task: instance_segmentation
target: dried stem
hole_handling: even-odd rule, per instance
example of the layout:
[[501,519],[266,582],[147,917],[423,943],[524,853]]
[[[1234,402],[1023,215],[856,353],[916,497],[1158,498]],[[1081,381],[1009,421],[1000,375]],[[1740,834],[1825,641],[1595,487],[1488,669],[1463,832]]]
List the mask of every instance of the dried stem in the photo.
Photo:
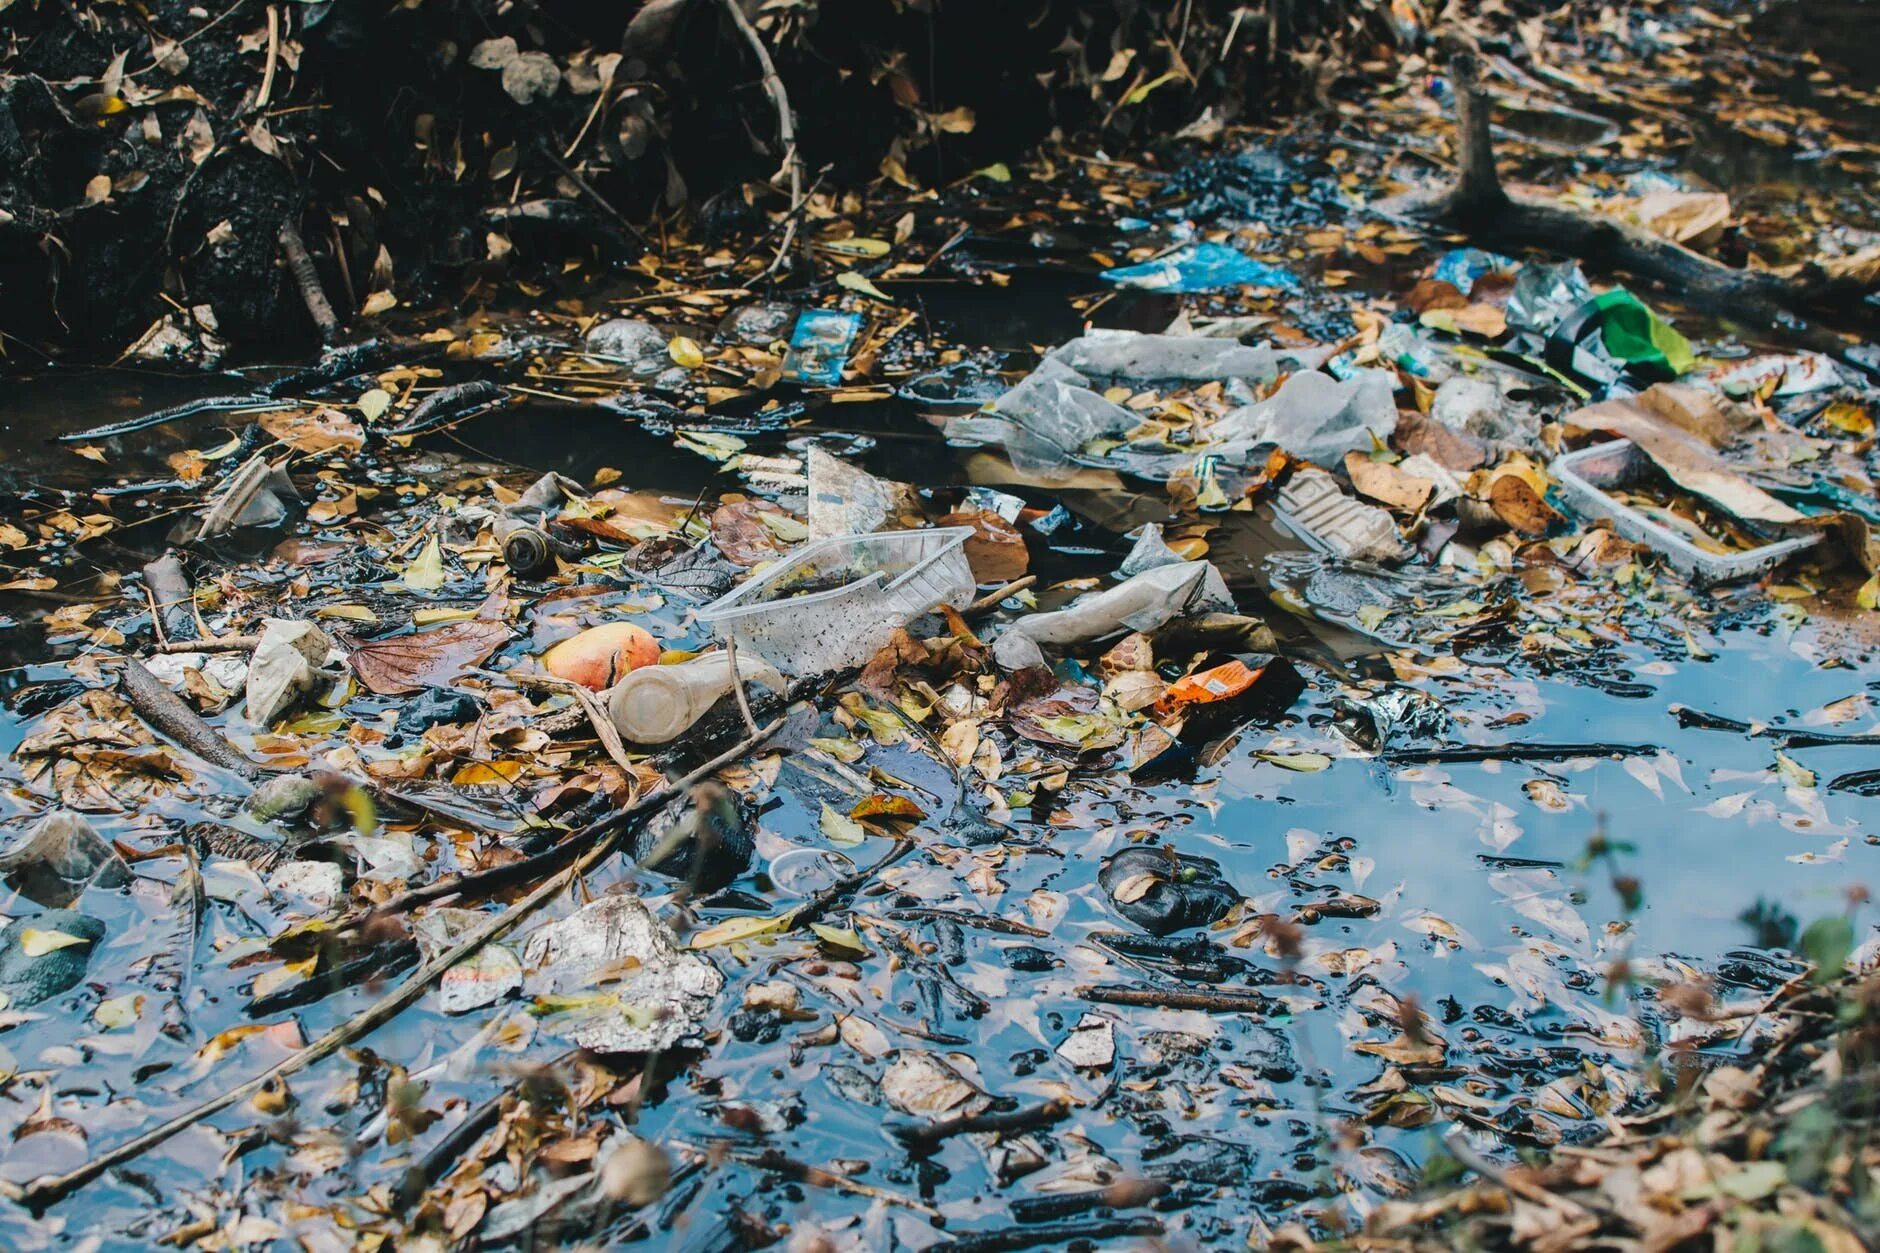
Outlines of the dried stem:
[[323,344],[331,345],[339,338],[341,324],[325,294],[317,272],[297,227],[290,221],[282,223],[278,233],[278,240],[288,267]]
[[764,274],[772,274],[780,267],[793,245],[798,225],[798,215],[803,202],[803,167],[796,140],[794,115],[786,91],[768,49],[736,0],[721,0],[722,6],[752,50],[763,72],[763,84],[772,101],[777,117],[779,141],[784,150],[784,164],[788,174],[790,189],[790,203],[785,233],[776,255]]

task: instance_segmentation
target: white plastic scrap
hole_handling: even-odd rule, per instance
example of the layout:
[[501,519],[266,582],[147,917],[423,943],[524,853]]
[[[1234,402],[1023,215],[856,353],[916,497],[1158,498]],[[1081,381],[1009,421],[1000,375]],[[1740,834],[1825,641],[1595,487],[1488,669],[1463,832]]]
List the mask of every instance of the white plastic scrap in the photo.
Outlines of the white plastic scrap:
[[681,947],[671,930],[653,916],[638,897],[611,894],[595,900],[570,917],[538,929],[529,938],[523,953],[525,993],[537,997],[559,995],[565,1000],[543,1019],[544,1027],[582,1047],[607,1052],[643,1052],[663,1049],[694,1040],[714,999],[723,988],[725,978],[708,960]]
[[1292,374],[1271,397],[1231,412],[1215,426],[1213,434],[1218,441],[1273,443],[1295,456],[1324,464],[1333,464],[1348,450],[1370,451],[1374,439],[1381,444],[1395,429],[1397,422],[1393,375],[1380,370],[1360,370],[1343,382],[1314,370]]
[[305,621],[267,619],[248,669],[245,684],[245,713],[254,726],[265,728],[318,689],[327,679],[320,669],[333,651],[333,643],[315,624]]
[[1046,358],[1090,377],[1141,380],[1173,380],[1195,382],[1241,378],[1263,383],[1272,381],[1283,371],[1316,366],[1330,354],[1328,349],[1278,349],[1266,345],[1248,346],[1229,339],[1193,335],[1149,334],[1123,330],[1093,330],[1054,349]]
[[1042,644],[1062,645],[1096,639],[1121,631],[1150,631],[1178,617],[1214,611],[1232,612],[1237,608],[1218,571],[1210,562],[1178,560],[1146,570],[1109,589],[1086,596],[1061,610],[1030,615],[1011,623],[993,644],[994,659],[1006,670],[1043,663]]

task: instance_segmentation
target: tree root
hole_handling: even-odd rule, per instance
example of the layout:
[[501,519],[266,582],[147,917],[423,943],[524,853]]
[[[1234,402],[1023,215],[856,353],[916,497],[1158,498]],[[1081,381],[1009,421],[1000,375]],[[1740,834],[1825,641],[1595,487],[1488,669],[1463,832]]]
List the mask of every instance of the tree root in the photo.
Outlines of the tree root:
[[1615,217],[1581,209],[1547,197],[1505,190],[1495,166],[1488,102],[1481,85],[1478,53],[1466,47],[1455,50],[1448,64],[1456,98],[1458,179],[1445,194],[1400,197],[1379,206],[1387,212],[1416,217],[1465,232],[1472,238],[1505,249],[1532,247],[1599,262],[1661,283],[1694,302],[1773,324],[1784,311],[1806,313],[1828,308],[1854,314],[1870,286],[1852,278],[1834,276],[1812,261],[1784,273],[1733,268]]

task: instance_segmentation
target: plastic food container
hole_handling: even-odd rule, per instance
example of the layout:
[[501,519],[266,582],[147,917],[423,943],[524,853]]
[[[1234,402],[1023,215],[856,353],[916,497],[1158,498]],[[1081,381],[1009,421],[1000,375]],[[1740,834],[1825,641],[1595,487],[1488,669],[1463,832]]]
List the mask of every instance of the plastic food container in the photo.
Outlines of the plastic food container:
[[1590,446],[1554,459],[1549,469],[1558,480],[1560,499],[1588,520],[1610,519],[1615,530],[1624,538],[1650,546],[1674,568],[1700,586],[1755,577],[1821,541],[1818,533],[1777,540],[1740,553],[1709,554],[1654,520],[1613,498],[1605,489],[1628,486],[1658,471],[1648,455],[1627,439]]
[[962,546],[975,533],[972,527],[947,527],[827,538],[807,543],[697,613],[700,620],[787,675],[802,676],[861,666],[889,640],[896,628],[943,603],[960,608],[969,603],[975,585]]

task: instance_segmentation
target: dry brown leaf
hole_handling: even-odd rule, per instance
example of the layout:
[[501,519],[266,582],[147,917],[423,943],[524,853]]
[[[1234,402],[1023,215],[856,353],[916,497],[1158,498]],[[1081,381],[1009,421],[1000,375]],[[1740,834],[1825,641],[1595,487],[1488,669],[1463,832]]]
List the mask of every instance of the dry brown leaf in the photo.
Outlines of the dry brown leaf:
[[430,687],[448,684],[465,669],[485,661],[509,636],[509,628],[499,622],[477,619],[450,624],[430,631],[356,644],[348,660],[361,682],[372,692],[383,695],[412,694]]
[[1433,480],[1405,471],[1398,465],[1375,460],[1361,452],[1353,451],[1346,454],[1345,467],[1354,487],[1359,494],[1396,509],[1413,512],[1421,508],[1427,501],[1435,486]]
[[1495,479],[1490,488],[1490,504],[1501,521],[1521,535],[1535,537],[1547,534],[1562,518],[1524,478],[1514,474],[1506,474]]

